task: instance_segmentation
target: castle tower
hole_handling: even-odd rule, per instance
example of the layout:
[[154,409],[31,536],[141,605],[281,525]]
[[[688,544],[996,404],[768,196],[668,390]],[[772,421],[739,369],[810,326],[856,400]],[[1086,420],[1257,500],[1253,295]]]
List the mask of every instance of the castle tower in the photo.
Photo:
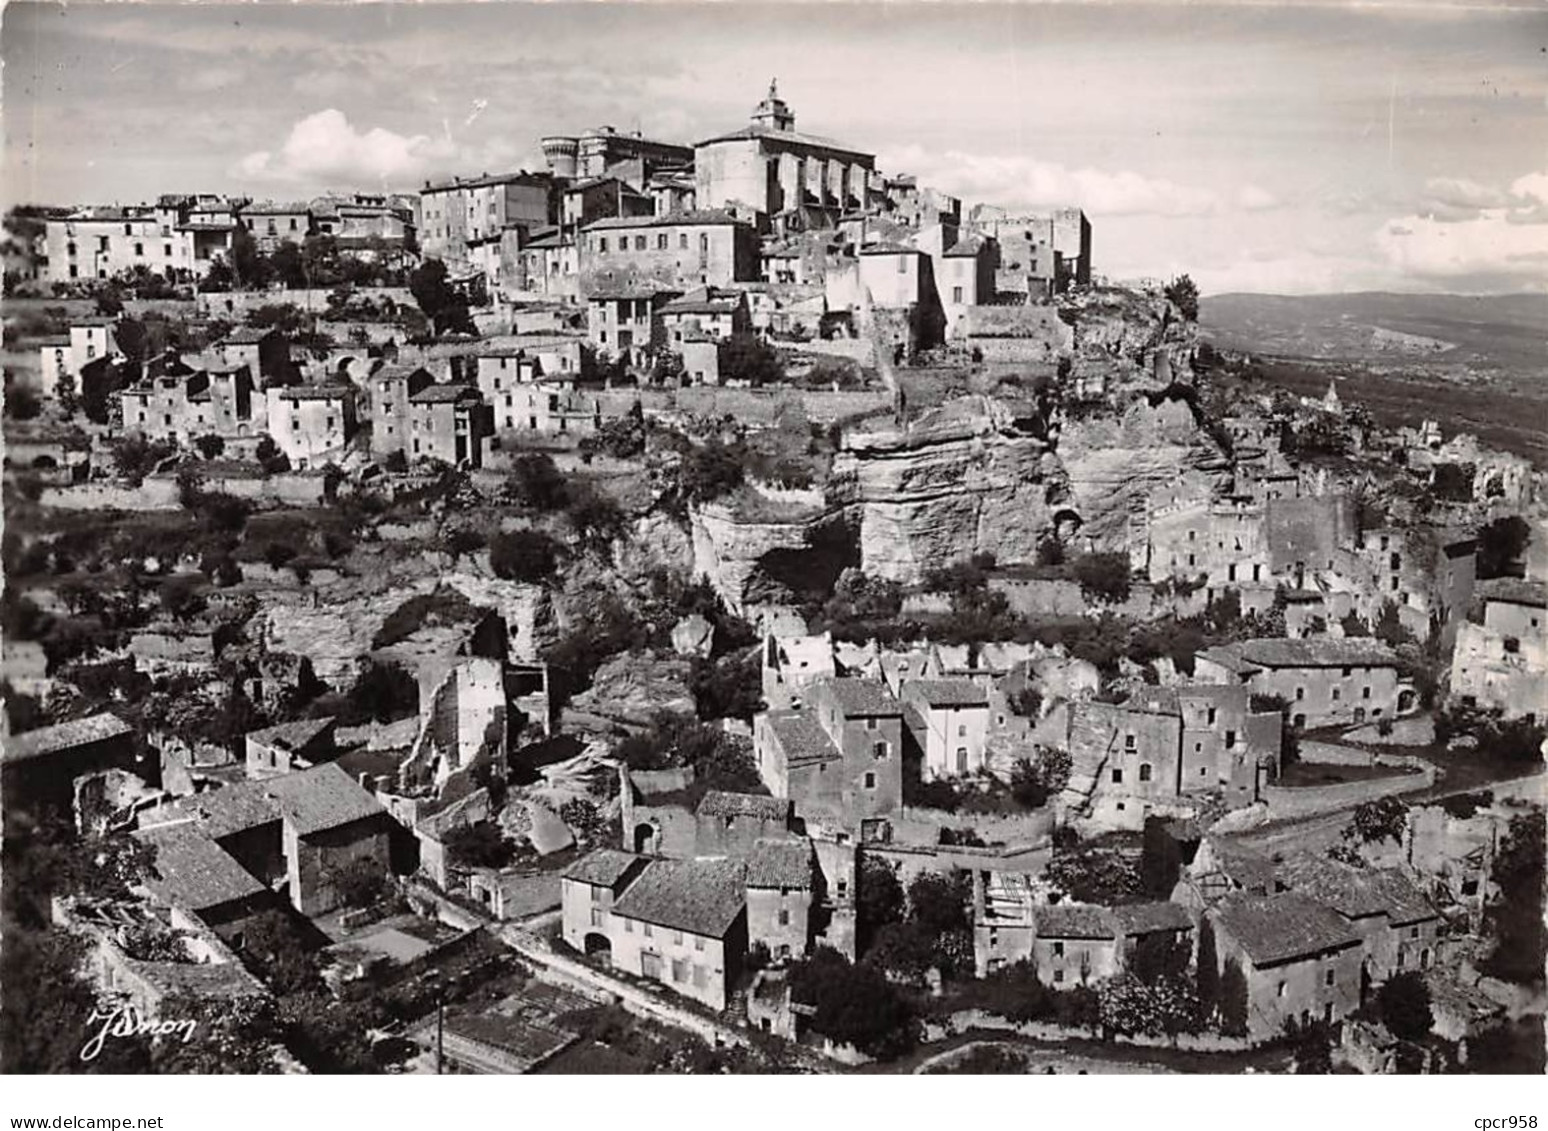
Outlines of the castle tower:
[[576,175],[579,144],[577,137],[551,136],[541,139],[541,145],[549,170],[554,176],[572,180]]
[[759,104],[752,117],[753,123],[778,132],[794,132],[795,116],[786,103],[777,94],[777,80],[771,79],[767,97]]

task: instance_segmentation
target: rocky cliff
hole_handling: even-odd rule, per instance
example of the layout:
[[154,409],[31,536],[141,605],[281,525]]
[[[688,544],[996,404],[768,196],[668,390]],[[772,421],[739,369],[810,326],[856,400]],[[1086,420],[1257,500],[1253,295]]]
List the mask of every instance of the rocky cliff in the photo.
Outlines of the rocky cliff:
[[846,434],[829,485],[829,503],[844,509],[847,525],[857,533],[861,565],[866,574],[906,582],[917,582],[926,571],[978,552],[992,552],[1003,562],[1033,560],[1038,540],[1053,526],[1053,515],[1066,492],[1062,468],[1045,443],[1020,427],[1002,402],[974,396],[953,400],[901,428],[888,424]]

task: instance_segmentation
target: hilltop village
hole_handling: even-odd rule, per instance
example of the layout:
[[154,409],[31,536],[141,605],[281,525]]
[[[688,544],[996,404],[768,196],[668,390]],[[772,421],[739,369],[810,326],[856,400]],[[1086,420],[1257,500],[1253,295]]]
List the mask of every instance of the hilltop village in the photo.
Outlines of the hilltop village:
[[459,178],[404,195],[343,193],[288,203],[186,193],[143,206],[22,207],[6,219],[4,563],[5,1059],[22,1071],[78,1070],[76,1034],[94,1008],[195,1020],[199,1039],[108,1041],[93,1065],[127,1072],[831,1072],[870,1062],[902,1071],[1541,1071],[1544,704],[1548,688],[1548,497],[1540,468],[1437,425],[1389,430],[1338,393],[1298,398],[1270,384],[1254,361],[1200,341],[1191,280],[1119,284],[1098,273],[1091,225],[1077,204],[1039,214],[945,195],[850,145],[804,133],[773,83],[747,123],[689,146],[605,129],[540,139],[547,169]]

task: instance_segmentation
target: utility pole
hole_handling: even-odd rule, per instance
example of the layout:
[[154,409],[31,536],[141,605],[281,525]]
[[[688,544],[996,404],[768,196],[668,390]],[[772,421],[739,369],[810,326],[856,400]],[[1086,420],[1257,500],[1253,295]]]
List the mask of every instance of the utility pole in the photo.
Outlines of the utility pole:
[[437,1020],[436,1025],[436,1075],[442,1075],[444,1070],[444,992],[438,988],[436,995]]

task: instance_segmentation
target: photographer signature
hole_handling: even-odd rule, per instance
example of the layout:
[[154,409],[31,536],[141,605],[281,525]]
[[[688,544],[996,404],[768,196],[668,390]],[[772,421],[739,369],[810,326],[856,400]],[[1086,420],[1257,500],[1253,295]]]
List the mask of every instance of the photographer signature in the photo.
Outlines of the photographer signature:
[[183,1044],[191,1042],[198,1026],[195,1020],[156,1019],[143,1014],[133,1005],[116,1005],[108,1012],[104,1013],[94,1008],[88,1019],[88,1024],[101,1022],[101,1028],[92,1035],[81,1049],[80,1059],[83,1063],[93,1061],[101,1052],[106,1041],[110,1038],[173,1036],[181,1034]]

